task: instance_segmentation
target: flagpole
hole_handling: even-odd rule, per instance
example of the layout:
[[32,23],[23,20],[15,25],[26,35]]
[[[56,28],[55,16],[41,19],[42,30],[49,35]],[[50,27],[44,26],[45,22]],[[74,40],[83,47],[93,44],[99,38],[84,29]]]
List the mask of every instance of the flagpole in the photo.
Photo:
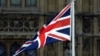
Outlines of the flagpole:
[[72,33],[72,47],[71,45],[72,49],[72,56],[75,56],[75,15],[74,2],[76,1],[72,0],[71,5],[71,15],[72,19],[71,17],[72,21],[71,24],[72,22],[72,29],[71,27],[72,31],[71,29]]

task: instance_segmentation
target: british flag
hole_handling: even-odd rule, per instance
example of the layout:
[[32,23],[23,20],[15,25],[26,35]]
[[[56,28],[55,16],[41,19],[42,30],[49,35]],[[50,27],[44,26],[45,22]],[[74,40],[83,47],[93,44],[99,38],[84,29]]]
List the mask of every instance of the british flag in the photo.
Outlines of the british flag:
[[21,47],[20,49],[16,51],[15,55],[12,56],[14,56],[18,55],[20,52],[24,51],[37,49],[43,47],[47,44],[49,44],[53,42],[62,41],[64,41],[69,40],[67,41],[71,40],[71,35],[70,34],[71,30],[70,32],[71,26],[71,15],[70,14],[71,4],[69,4],[63,9],[62,9],[60,13],[54,18],[53,17],[53,21],[52,19],[48,24],[44,24],[43,27],[41,27],[34,37],[30,40],[26,41]]

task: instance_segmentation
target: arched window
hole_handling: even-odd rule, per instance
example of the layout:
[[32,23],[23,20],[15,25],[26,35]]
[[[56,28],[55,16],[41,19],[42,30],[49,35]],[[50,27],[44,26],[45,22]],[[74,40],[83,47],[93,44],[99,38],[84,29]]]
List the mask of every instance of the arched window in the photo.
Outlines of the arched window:
[[6,56],[6,49],[4,45],[0,43],[0,56]]
[[10,0],[11,2],[11,6],[21,6],[21,0]]
[[[17,50],[21,47],[20,46],[19,44],[15,42],[15,43],[12,44],[10,50],[11,48],[10,56],[12,56],[15,52]],[[20,54],[17,56],[22,56]]]
[[25,0],[25,6],[28,7],[36,7],[37,5],[37,0]]
[[0,4],[1,8],[2,6],[6,6],[7,1],[5,0],[0,0]]

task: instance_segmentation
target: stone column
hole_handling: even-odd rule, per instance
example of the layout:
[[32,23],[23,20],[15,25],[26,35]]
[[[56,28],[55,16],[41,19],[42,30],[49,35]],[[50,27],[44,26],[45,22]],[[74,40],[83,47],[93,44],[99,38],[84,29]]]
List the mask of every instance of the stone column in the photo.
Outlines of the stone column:
[[77,46],[76,44],[77,49],[76,52],[77,52],[77,56],[82,56],[82,46],[83,48],[82,43],[82,37],[83,39],[82,34],[82,18],[80,17],[75,19],[76,21],[75,25],[76,29],[75,29],[77,37],[74,38],[78,38],[76,42]]
[[45,13],[45,5],[48,5],[44,3],[46,3],[45,0],[39,0],[39,5],[40,11],[42,14]]
[[[64,7],[65,3],[67,5],[64,0],[58,0],[58,10],[61,11]],[[67,0],[66,1],[67,3]]]
[[63,43],[61,42],[56,43],[58,44],[56,48],[57,48],[57,52],[56,50],[57,53],[57,56],[63,56],[64,52],[63,54]]
[[22,8],[26,7],[25,6],[25,0],[21,0],[22,2],[21,6],[22,4]]
[[[78,34],[78,38],[77,36],[78,40],[77,43],[78,41],[77,46],[77,54],[78,56],[82,56],[82,17],[77,17],[76,19],[75,17],[75,22],[76,20],[75,25],[76,29],[75,30]],[[78,0],[76,1],[75,2],[75,13],[82,13],[83,9],[82,5],[83,6],[84,5],[85,6],[82,1],[84,0]]]
[[7,50],[7,54],[5,55],[10,56],[10,51],[11,53],[10,47],[11,49],[10,45],[11,41],[9,40],[8,39],[6,44]]
[[11,4],[10,0],[7,0],[7,6],[9,9],[10,6],[10,2]]

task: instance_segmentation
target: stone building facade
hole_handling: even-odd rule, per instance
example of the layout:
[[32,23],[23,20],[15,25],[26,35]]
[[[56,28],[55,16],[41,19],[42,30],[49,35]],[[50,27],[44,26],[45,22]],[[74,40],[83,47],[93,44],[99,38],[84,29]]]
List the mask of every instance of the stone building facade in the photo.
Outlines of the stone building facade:
[[99,30],[100,25],[99,27],[100,22],[99,24],[100,20],[99,22],[100,18],[100,1],[98,0],[77,0],[76,3],[76,8],[75,6],[76,10],[76,21],[75,19],[76,23],[76,32],[75,30],[76,34],[76,52],[77,50],[76,54],[77,52],[76,56],[99,56],[100,54],[99,55],[100,51],[100,46],[99,48],[100,44],[99,45],[100,37],[99,39],[100,35]]
[[[27,40],[31,38],[32,38],[37,31],[44,23],[54,17],[64,6],[70,2],[70,0],[0,0],[0,56],[11,56],[14,52],[16,50]],[[100,1],[98,0],[76,0],[75,3],[75,40],[76,56],[99,56],[100,50],[100,43],[99,45],[100,39],[100,22]],[[19,56],[66,56],[65,54],[65,50],[69,47],[67,46],[69,42],[57,42],[49,45],[47,45],[43,48],[37,49],[39,50],[34,50],[26,52],[21,53]]]

